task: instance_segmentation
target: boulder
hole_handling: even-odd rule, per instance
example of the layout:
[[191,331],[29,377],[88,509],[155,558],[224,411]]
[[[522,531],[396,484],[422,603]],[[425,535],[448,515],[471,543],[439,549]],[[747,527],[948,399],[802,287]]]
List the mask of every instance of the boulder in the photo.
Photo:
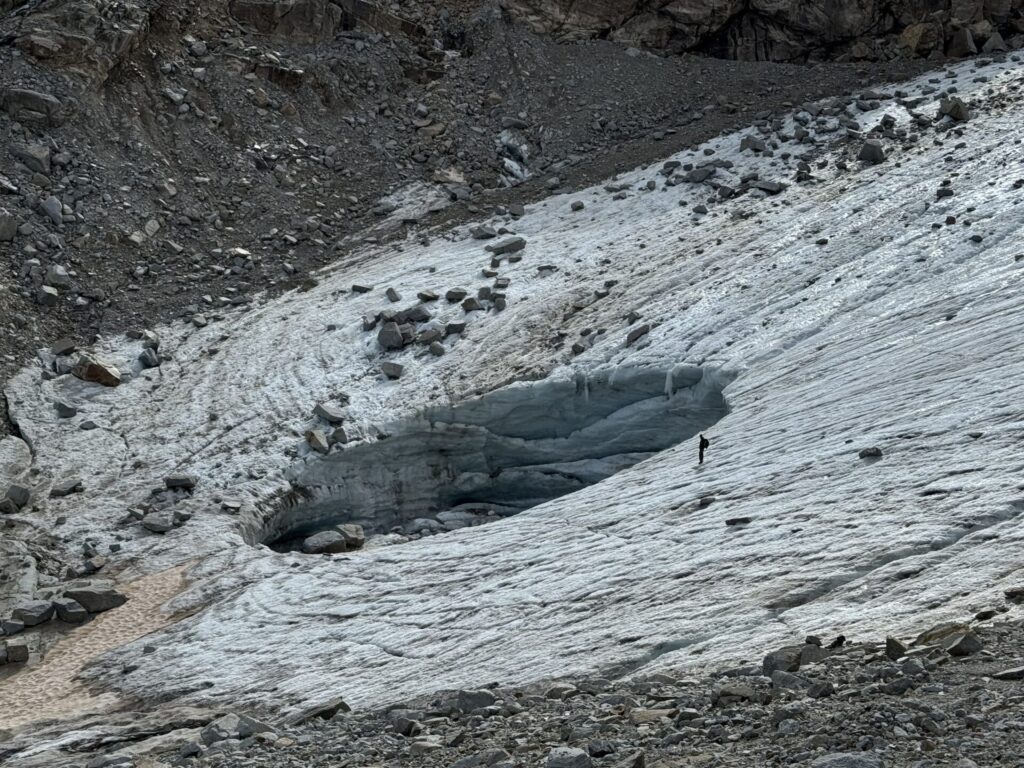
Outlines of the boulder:
[[64,597],[77,603],[89,613],[101,613],[120,606],[127,602],[127,598],[115,589],[112,585],[103,583],[95,583],[76,586],[64,590]]
[[316,406],[314,410],[315,415],[323,419],[331,424],[337,424],[345,421],[345,413],[343,409],[337,406],[325,403],[321,403]]
[[336,530],[329,530],[317,533],[305,539],[302,544],[302,552],[306,554],[327,554],[342,553],[348,551],[348,540],[342,533]]
[[244,739],[259,733],[272,732],[273,728],[267,724],[245,715],[229,713],[210,723],[201,730],[200,735],[202,742],[208,746],[227,739]]
[[72,370],[72,374],[83,381],[98,383],[104,386],[115,387],[119,385],[122,380],[120,372],[115,366],[88,355],[81,355]]
[[57,618],[61,621],[68,623],[80,623],[84,621],[88,618],[88,611],[77,601],[71,598],[65,597],[54,599],[53,603],[56,611]]
[[14,621],[21,622],[24,626],[29,627],[40,625],[50,620],[54,614],[54,606],[51,600],[35,600],[30,602],[18,605],[12,612],[11,617]]
[[197,482],[197,478],[192,475],[181,473],[173,473],[164,478],[165,487],[169,490],[184,490],[189,491],[193,490]]
[[886,159],[886,154],[881,142],[876,139],[868,139],[862,146],[858,156],[859,160],[868,164],[878,164],[882,162]]
[[400,364],[388,361],[384,361],[380,366],[381,372],[389,379],[399,379],[402,375],[404,371],[404,367]]

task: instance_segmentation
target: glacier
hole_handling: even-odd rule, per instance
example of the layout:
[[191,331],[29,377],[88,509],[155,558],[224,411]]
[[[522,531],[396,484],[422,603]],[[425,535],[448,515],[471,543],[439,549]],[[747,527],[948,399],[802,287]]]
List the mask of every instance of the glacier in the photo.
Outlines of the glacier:
[[[1024,262],[1020,136],[1024,71],[1012,60],[966,64],[902,86],[931,118],[937,114],[936,78],[975,107],[969,122],[922,130],[920,141],[885,140],[888,159],[875,167],[856,162],[859,143],[823,129],[818,144],[786,147],[815,153],[814,183],[788,183],[799,158],[742,153],[743,130],[668,159],[695,164],[712,156],[732,161],[722,180],[751,173],[790,184],[780,194],[720,199],[705,185],[663,186],[658,163],[615,178],[615,196],[600,186],[529,205],[524,217],[487,220],[528,240],[521,259],[498,268],[510,280],[504,312],[468,312],[441,299],[431,310],[441,322],[467,321],[439,358],[416,346],[384,354],[361,317],[388,308],[384,287],[404,295],[486,285],[491,256],[465,227],[390,244],[356,244],[308,290],[266,300],[244,313],[227,312],[203,329],[179,322],[157,330],[169,359],[112,389],[26,367],[6,388],[10,411],[31,451],[40,501],[32,525],[57,528],[68,550],[125,539],[107,567],[124,582],[185,566],[185,585],[163,610],[176,620],[151,634],[97,656],[81,672],[93,687],[126,702],[228,705],[269,710],[290,718],[337,696],[362,709],[441,689],[591,674],[616,677],[661,669],[743,661],[809,633],[853,637],[909,633],[985,606],[1021,578],[1024,504]],[[441,535],[327,557],[273,551],[267,542],[340,514],[386,529],[407,517],[460,499],[429,485],[427,451],[455,451],[445,488],[465,488],[498,466],[588,464],[568,486],[542,490],[531,475],[500,492],[519,514]],[[175,506],[193,517],[161,537],[120,522],[174,471],[197,476],[195,493]],[[360,438],[323,456],[305,445],[316,404],[338,400],[348,396],[347,423]],[[136,340],[104,338],[96,353],[128,372],[142,347]],[[857,119],[869,127],[888,114],[913,133],[909,110],[888,99]],[[639,442],[625,438],[613,415],[641,403]],[[46,500],[47,485],[72,475],[83,477],[83,493]],[[51,403],[59,397],[81,408],[77,419],[57,419]],[[697,465],[695,433],[704,428],[712,441],[705,464]],[[397,381],[381,375],[382,359],[405,366]],[[934,194],[942,178],[952,179],[953,197]],[[627,345],[627,335],[643,323],[650,329]],[[859,457],[865,447],[881,448],[881,459]],[[13,723],[46,716],[14,711]],[[87,417],[100,428],[76,428]]]

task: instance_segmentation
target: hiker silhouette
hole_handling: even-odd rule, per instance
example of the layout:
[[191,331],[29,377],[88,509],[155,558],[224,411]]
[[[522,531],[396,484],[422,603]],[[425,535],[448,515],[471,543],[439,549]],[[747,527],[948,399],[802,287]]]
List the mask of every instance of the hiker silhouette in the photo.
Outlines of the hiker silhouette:
[[710,441],[702,434],[700,434],[699,449],[699,463],[702,464],[704,463],[704,456],[705,450],[710,446]]

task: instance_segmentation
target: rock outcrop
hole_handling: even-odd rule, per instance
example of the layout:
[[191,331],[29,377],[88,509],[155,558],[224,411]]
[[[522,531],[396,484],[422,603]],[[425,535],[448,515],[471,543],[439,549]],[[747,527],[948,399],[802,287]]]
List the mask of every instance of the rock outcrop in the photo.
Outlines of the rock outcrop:
[[1002,49],[1004,35],[1018,35],[1023,31],[1020,0],[902,0],[892,3],[870,0],[820,3],[809,0],[603,0],[586,4],[571,0],[508,0],[509,11],[539,31],[568,38],[607,37],[617,41],[674,52],[699,50],[729,59],[791,61],[838,55],[848,59],[879,59],[893,55],[926,56],[937,54],[959,57],[974,54],[990,39],[995,41],[989,49]]

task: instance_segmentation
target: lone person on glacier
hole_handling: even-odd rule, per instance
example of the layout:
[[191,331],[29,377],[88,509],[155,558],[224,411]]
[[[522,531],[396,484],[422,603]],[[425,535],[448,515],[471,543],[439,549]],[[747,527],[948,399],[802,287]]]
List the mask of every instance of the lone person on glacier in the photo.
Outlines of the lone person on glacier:
[[701,434],[700,433],[699,450],[699,464],[703,464],[704,460],[704,456],[705,450],[710,446],[710,441]]

